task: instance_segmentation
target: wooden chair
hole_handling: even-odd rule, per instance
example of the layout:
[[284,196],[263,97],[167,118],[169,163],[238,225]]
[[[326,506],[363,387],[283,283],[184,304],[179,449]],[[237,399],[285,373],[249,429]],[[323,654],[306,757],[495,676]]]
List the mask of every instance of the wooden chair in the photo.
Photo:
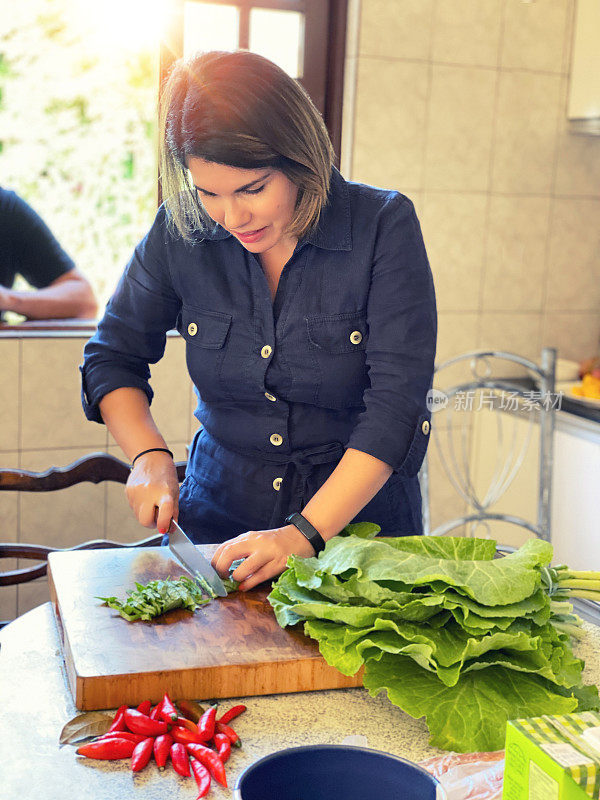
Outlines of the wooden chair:
[[[130,472],[130,465],[111,455],[99,451],[85,456],[64,467],[53,467],[42,473],[11,469],[0,469],[0,491],[39,492],[57,491],[81,483],[88,482],[96,484],[107,481],[125,484]],[[47,572],[47,561],[49,553],[59,551],[112,548],[159,546],[163,536],[156,534],[132,543],[127,544],[107,539],[98,539],[86,542],[67,548],[56,548],[38,544],[12,543],[0,543],[0,559],[19,558],[30,559],[44,563],[25,568],[0,572],[0,586],[9,586],[28,582],[44,576]],[[187,462],[176,462],[179,481],[183,480]],[[0,621],[0,628],[4,626],[8,621]]]

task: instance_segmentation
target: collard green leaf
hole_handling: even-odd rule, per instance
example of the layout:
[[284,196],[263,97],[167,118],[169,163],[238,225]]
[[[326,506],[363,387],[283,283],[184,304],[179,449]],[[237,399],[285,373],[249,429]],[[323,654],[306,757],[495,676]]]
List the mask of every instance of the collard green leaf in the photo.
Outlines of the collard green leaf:
[[366,539],[372,539],[380,532],[381,527],[375,523],[365,522],[356,523],[349,524],[337,535],[342,536],[348,536],[350,535]]
[[431,734],[430,745],[458,752],[471,752],[503,749],[506,723],[510,719],[569,713],[577,708],[578,700],[571,694],[565,696],[553,690],[549,684],[537,676],[527,673],[517,673],[503,667],[495,666],[465,674],[455,686],[447,687],[432,673],[419,667],[412,659],[385,654],[377,661],[368,661],[362,681],[372,696],[386,690],[389,700],[414,718],[425,717]]
[[362,631],[358,631],[333,623],[320,620],[310,620],[305,623],[304,630],[307,635],[317,640],[319,644],[319,650],[327,663],[339,670],[342,674],[350,676],[356,674],[363,664],[363,657],[357,652],[356,645],[362,635]]
[[377,541],[382,541],[399,550],[441,559],[468,560],[475,561],[493,559],[496,552],[496,544],[494,540],[477,538],[457,537],[401,536],[403,537],[379,537]]
[[466,561],[447,559],[437,559],[423,555],[401,551],[383,541],[358,539],[354,537],[343,539],[332,539],[317,560],[318,565],[308,586],[319,590],[319,575],[325,572],[342,576],[354,574],[373,581],[401,581],[414,587],[426,586],[439,581],[443,591],[444,586],[454,587],[481,604],[490,606],[518,602],[530,596],[541,584],[540,574],[535,568],[549,563],[552,555],[552,547],[546,542],[535,539],[528,540],[518,551],[500,559],[476,561]]
[[96,712],[89,712],[78,715],[66,723],[63,728],[60,735],[59,740],[59,745],[72,744],[106,733],[111,725],[114,715],[107,714],[95,711]]
[[417,537],[366,539],[350,536],[332,539],[318,558],[303,559],[293,556],[268,597],[282,626],[304,622],[305,633],[317,640],[324,659],[346,675],[354,675],[364,665],[364,684],[373,694],[386,689],[390,700],[415,717],[426,716],[434,745],[460,751],[491,750],[503,747],[506,719],[594,707],[599,704],[597,688],[581,686],[583,662],[572,654],[569,637],[550,624],[552,609],[541,574],[550,562],[553,550],[548,543],[531,539],[518,551],[501,559],[494,559],[495,543],[488,540],[452,539],[444,537]]
[[578,703],[576,711],[581,712],[591,710],[600,711],[600,700],[598,692],[598,688],[594,685],[583,685],[564,690],[566,693],[570,693],[577,699]]

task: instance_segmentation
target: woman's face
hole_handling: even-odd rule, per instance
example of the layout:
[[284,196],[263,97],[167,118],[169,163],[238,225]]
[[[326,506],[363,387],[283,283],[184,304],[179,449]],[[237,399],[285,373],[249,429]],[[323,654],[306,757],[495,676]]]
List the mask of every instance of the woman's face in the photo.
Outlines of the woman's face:
[[294,213],[298,189],[282,172],[273,168],[243,169],[209,161],[196,157],[189,157],[188,166],[203,206],[211,218],[236,237],[248,251],[259,254],[296,244],[296,239],[284,232]]

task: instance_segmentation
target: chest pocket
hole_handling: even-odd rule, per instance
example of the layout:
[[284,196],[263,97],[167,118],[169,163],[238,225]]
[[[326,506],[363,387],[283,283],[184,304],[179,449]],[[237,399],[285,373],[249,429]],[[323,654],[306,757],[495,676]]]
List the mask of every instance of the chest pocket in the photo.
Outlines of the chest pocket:
[[317,403],[326,407],[337,408],[362,405],[364,389],[369,386],[365,351],[368,338],[368,327],[365,311],[333,315],[319,315],[305,318],[310,352],[320,371],[320,383],[317,395]]
[[232,315],[221,312],[200,309],[193,306],[183,306],[178,324],[178,331],[186,341],[186,360],[190,376],[204,400],[217,400],[223,398],[223,389],[220,383],[221,366],[224,356],[224,347],[231,324]]

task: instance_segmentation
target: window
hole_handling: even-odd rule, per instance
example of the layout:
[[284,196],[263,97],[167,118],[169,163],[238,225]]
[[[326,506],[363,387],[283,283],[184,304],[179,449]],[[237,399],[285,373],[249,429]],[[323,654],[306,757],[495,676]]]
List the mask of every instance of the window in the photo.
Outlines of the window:
[[347,8],[347,0],[211,0],[172,0],[172,15],[169,33],[165,38],[161,52],[161,81],[174,61],[182,55],[187,56],[198,50],[233,49],[241,48],[251,50],[269,58],[301,82],[324,117],[338,160],[341,140],[341,115]]
[[159,72],[160,0],[102,0],[101,4],[80,0],[29,0],[12,5],[0,29],[0,181],[5,188],[14,189],[42,216],[82,272],[91,280],[101,304],[108,299],[134,248],[151,224],[157,208],[157,91]]
[[159,82],[175,59],[198,49],[251,49],[270,58],[303,84],[325,119],[338,156],[341,136],[341,106],[347,0],[116,0],[29,0],[11,4],[11,13],[0,31],[0,171],[2,186],[14,189],[40,213],[77,265],[90,278],[102,306],[106,302],[135,247],[152,223],[157,207],[157,119]]

